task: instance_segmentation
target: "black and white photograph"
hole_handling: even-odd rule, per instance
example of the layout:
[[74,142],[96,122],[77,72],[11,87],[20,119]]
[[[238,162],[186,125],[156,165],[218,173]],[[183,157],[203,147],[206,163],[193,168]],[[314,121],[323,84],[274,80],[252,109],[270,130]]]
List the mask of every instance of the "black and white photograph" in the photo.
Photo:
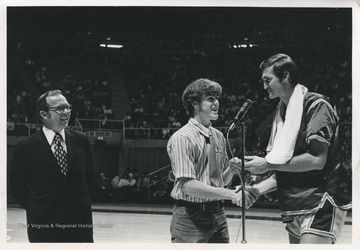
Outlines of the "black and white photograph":
[[357,206],[359,160],[356,148],[360,146],[356,135],[359,131],[357,101],[359,93],[358,57],[359,31],[357,22],[360,5],[359,1],[277,1],[271,4],[264,1],[191,1],[167,3],[163,1],[93,1],[44,2],[2,1],[2,83],[3,117],[1,140],[2,193],[1,210],[2,222],[1,248],[34,247],[34,243],[51,243],[52,248],[67,243],[81,243],[81,247],[99,248],[100,243],[109,243],[115,248],[140,244],[142,248],[157,249],[194,248],[201,246],[234,248],[265,244],[287,248],[296,244],[329,244],[353,248],[359,241]]

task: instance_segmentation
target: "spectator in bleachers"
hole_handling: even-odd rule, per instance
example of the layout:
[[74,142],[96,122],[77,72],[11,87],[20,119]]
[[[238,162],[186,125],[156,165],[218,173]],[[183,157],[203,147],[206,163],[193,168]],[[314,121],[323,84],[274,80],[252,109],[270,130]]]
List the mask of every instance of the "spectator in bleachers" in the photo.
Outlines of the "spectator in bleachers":
[[141,173],[137,180],[136,184],[136,188],[133,192],[132,199],[136,202],[143,202],[148,198],[146,198],[148,194],[148,189],[150,182],[149,178],[146,173]]
[[122,178],[122,174],[120,173],[114,177],[113,178],[111,182],[111,187],[113,188],[117,188],[118,186],[118,184],[121,178]]
[[136,186],[136,179],[134,178],[134,174],[131,172],[129,172],[125,178],[120,179],[120,180],[118,183],[118,187],[115,198],[119,204],[121,202],[126,202],[131,201],[132,197],[132,192],[135,190]]
[[94,201],[99,202],[105,202],[109,200],[110,194],[110,185],[109,180],[105,173],[101,172],[99,175],[97,182],[97,189],[95,193]]
[[133,162],[130,162],[130,164],[126,169],[124,174],[125,174],[126,177],[129,173],[133,173],[135,179],[139,178],[138,177],[138,173],[139,173],[137,166],[136,168]]
[[120,182],[123,178],[123,174],[120,172],[118,175],[114,176],[112,180],[111,179],[110,188],[110,196],[112,201],[115,202],[117,201],[118,194],[119,188],[119,184]]

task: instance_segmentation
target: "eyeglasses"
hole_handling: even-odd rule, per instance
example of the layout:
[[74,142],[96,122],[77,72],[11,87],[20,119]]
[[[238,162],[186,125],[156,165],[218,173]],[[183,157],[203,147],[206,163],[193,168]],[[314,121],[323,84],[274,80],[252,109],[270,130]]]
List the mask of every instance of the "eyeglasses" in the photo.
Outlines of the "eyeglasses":
[[70,106],[63,106],[53,107],[46,109],[49,111],[53,111],[59,114],[60,114],[64,113],[66,109],[71,112],[72,108],[72,105],[68,105]]

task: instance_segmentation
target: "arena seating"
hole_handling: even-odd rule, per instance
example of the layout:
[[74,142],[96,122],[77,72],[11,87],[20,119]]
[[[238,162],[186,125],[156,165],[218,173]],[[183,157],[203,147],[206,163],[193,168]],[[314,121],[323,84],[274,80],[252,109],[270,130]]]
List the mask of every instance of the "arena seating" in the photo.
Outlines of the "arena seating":
[[[228,50],[208,53],[202,56],[196,54],[177,57],[160,54],[123,54],[116,62],[122,70],[128,91],[131,110],[126,116],[117,118],[125,120],[126,128],[137,128],[152,129],[159,133],[152,133],[151,139],[168,139],[171,134],[187,122],[187,117],[181,103],[181,94],[186,85],[198,78],[208,78],[218,82],[223,86],[223,93],[220,99],[220,120],[214,123],[214,127],[228,127],[239,108],[246,99],[251,99],[254,103],[246,118],[247,126],[247,146],[246,150],[248,154],[264,155],[269,131],[269,116],[277,103],[269,99],[264,91],[258,68],[259,62],[272,52],[271,51],[255,50],[246,52],[236,52]],[[34,93],[40,93],[50,89],[60,89],[74,106],[72,118],[111,119],[115,117],[112,109],[112,101],[117,97],[112,94],[112,89],[107,72],[108,63],[103,54],[62,48],[54,50],[39,47],[35,48],[25,48],[19,51],[19,59],[26,71],[16,71],[14,66],[8,73],[8,110],[7,114],[8,136],[15,136],[22,133],[16,124],[21,123],[36,124]],[[322,49],[288,48],[286,52],[297,61],[302,72],[302,81],[309,89],[332,97],[340,118],[340,132],[342,161],[351,172],[351,119],[352,115],[351,76],[351,52],[344,46],[338,49],[327,47]],[[157,180],[151,179],[149,183],[158,183],[151,186],[153,196],[161,196],[161,190],[168,192],[165,181],[161,178]],[[107,178],[103,178],[99,185],[107,189],[113,176]],[[35,87],[31,88],[22,84],[23,79],[29,77]],[[268,202],[275,202],[277,197],[270,196],[263,198]],[[239,151],[239,145],[235,141],[233,151]],[[254,182],[261,180],[264,176],[258,176]],[[144,191],[143,187],[131,191]],[[140,134],[132,139],[142,139]],[[145,173],[139,173],[139,178]],[[106,197],[111,198],[107,192]]]

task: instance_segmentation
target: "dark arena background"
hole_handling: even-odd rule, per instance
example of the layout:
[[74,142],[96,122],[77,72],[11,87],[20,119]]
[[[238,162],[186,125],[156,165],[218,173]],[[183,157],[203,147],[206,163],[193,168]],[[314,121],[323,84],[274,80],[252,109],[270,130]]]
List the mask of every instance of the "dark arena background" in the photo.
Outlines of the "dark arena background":
[[[7,170],[11,168],[10,164],[15,144],[42,128],[35,114],[35,103],[40,94],[50,89],[60,89],[73,107],[70,127],[89,136],[95,153],[97,172],[97,190],[92,197],[95,227],[94,232],[95,242],[170,242],[169,228],[173,201],[169,195],[174,181],[166,148],[167,141],[173,133],[187,122],[187,116],[181,102],[181,93],[189,83],[198,78],[208,78],[221,84],[224,90],[220,100],[220,116],[213,126],[225,133],[237,112],[246,99],[251,99],[253,104],[246,116],[246,154],[264,156],[269,136],[273,109],[279,100],[269,100],[260,78],[259,63],[275,53],[289,54],[297,63],[301,71],[301,82],[311,90],[331,97],[340,118],[340,138],[342,162],[351,175],[352,165],[352,8],[268,8],[236,7],[7,7]],[[251,209],[247,210],[248,243],[288,243],[287,237],[278,209],[277,196],[274,192],[260,198]],[[25,213],[7,191],[7,242],[27,242],[25,223]],[[230,203],[226,204],[231,243],[238,242],[241,210]],[[239,125],[230,135],[231,149],[236,157],[241,157],[241,133]],[[338,243],[352,243],[352,215],[350,212]],[[246,175],[246,182],[250,185],[269,177],[268,173],[263,175]],[[239,185],[239,178],[234,178],[229,188]],[[264,236],[272,228],[275,234]]]

